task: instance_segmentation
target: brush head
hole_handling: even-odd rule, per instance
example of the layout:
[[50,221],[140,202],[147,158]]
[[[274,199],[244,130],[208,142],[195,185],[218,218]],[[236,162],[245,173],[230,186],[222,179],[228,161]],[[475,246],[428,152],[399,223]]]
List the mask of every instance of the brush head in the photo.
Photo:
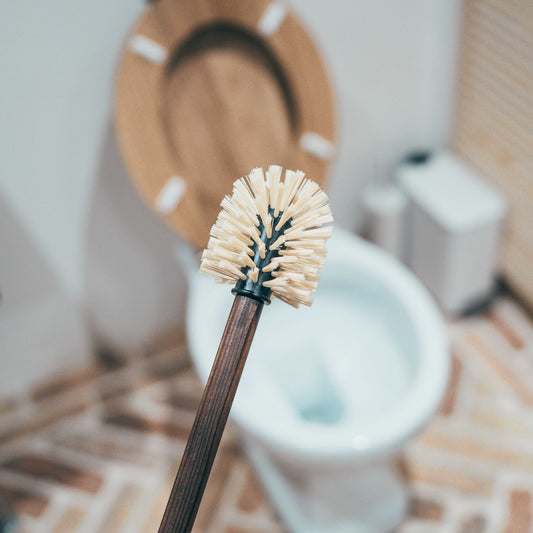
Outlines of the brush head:
[[333,229],[329,224],[333,221],[327,196],[316,183],[306,178],[304,172],[285,170],[285,180],[281,181],[282,167],[271,165],[265,174],[261,168],[254,168],[249,175],[234,182],[232,196],[226,196],[221,203],[222,209],[211,231],[207,249],[203,252],[200,271],[212,275],[221,283],[236,283],[233,293],[245,295],[269,303],[272,295],[295,307],[312,304],[312,294],[317,288],[320,272],[326,257],[325,244]]

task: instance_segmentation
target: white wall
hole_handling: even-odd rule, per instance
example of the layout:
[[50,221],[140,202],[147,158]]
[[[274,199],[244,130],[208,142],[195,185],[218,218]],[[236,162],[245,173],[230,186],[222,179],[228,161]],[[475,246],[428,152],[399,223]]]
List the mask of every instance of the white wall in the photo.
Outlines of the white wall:
[[143,5],[142,0],[51,0],[43,2],[36,0],[18,0],[3,3],[0,21],[0,72],[2,89],[0,96],[1,115],[0,138],[3,154],[0,159],[1,189],[22,219],[66,289],[78,296],[82,290],[82,265],[85,223],[104,132],[109,119],[114,68],[122,38]]
[[417,148],[429,148],[446,144],[450,138],[461,0],[352,0],[325,2],[318,0],[293,0],[293,4],[321,45],[335,85],[339,102],[340,142],[337,164],[333,173],[330,194],[336,221],[349,228],[357,227],[357,195],[359,187],[377,174],[387,173],[407,152]]
[[[183,317],[185,286],[183,276],[170,255],[175,238],[143,207],[133,193],[112,139],[110,120],[114,68],[124,34],[142,8],[142,0],[19,0],[3,3],[0,21],[0,147],[0,206],[17,227],[15,235],[0,224],[0,290],[7,295],[0,304],[0,323],[9,324],[10,346],[0,342],[0,366],[9,369],[9,379],[0,377],[0,387],[12,388],[35,378],[43,369],[53,371],[86,358],[90,348],[86,316],[95,332],[110,344],[127,349],[138,344]],[[449,138],[459,0],[340,0],[329,2],[314,0],[294,0],[294,6],[317,38],[330,65],[339,100],[340,150],[330,189],[336,220],[352,229],[357,223],[356,199],[358,186],[372,176],[375,159],[381,159],[381,173],[409,148],[442,145]],[[20,362],[19,351],[30,361],[36,346],[40,346],[32,376]],[[43,294],[53,303],[54,314],[42,302]]]

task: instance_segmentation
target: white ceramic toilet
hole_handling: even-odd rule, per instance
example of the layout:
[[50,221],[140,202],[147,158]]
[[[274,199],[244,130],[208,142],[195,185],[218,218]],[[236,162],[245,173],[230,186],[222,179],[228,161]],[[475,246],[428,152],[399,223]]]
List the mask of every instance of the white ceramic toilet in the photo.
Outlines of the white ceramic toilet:
[[[439,314],[424,288],[401,264],[354,236],[337,228],[328,245],[329,253],[313,307],[296,310],[276,301],[264,310],[232,410],[246,450],[274,504],[292,533],[385,532],[397,525],[406,512],[407,498],[403,484],[391,464],[404,442],[424,425],[437,408],[446,384],[449,365],[446,340]],[[218,1],[162,0],[151,3],[126,39],[117,75],[115,107],[115,131],[128,171],[145,203],[198,251],[204,248],[224,194],[230,193],[233,181],[254,167],[275,164],[302,171],[323,186],[335,148],[335,105],[327,72],[311,37],[285,2],[274,0]],[[190,285],[188,309],[188,333],[191,353],[202,379],[207,379],[232,301],[231,289],[199,274],[192,254],[189,258]]]
[[[295,533],[388,532],[400,522],[407,510],[407,497],[404,485],[392,463],[404,443],[424,425],[436,410],[445,390],[449,368],[448,346],[440,315],[424,287],[405,267],[372,245],[337,227],[328,245],[328,256],[312,308],[294,309],[276,300],[264,310],[247,362],[231,413],[243,439],[246,450],[270,496],[290,530]],[[192,357],[202,379],[207,379],[233,298],[228,287],[218,285],[208,276],[194,274],[191,281],[188,312],[188,335]]]

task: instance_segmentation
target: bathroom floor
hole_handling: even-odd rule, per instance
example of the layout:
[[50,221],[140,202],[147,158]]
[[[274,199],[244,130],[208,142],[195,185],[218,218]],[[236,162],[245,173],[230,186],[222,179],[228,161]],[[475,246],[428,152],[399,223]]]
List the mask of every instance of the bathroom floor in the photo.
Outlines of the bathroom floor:
[[[0,496],[21,515],[16,533],[142,533],[156,532],[177,464],[177,456],[182,450],[202,390],[190,364],[183,335],[177,335],[145,349],[125,363],[102,356],[102,362],[37,387],[23,397],[0,400]],[[517,303],[506,296],[498,301],[489,315],[449,322],[453,354],[453,370],[448,393],[437,416],[422,435],[409,444],[400,465],[408,480],[412,496],[411,514],[397,533],[489,533],[525,533],[533,530],[533,322]],[[231,429],[226,432],[198,516],[194,533],[278,533],[284,531],[239,448]]]

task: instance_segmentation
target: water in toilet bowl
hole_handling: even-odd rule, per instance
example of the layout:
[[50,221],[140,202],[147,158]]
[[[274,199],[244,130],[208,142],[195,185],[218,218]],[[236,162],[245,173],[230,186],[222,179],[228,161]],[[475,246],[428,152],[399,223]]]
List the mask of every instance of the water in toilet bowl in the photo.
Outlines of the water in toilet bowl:
[[[384,295],[371,286],[365,286],[365,278],[352,278],[348,284],[335,276],[325,275],[311,308],[297,310],[275,303],[264,312],[261,330],[257,333],[242,382],[243,396],[259,399],[269,405],[274,416],[309,424],[355,424],[360,430],[394,407],[408,389],[412,374],[412,351],[398,332],[400,328],[392,326],[402,312],[383,300]],[[272,334],[276,336],[276,349],[272,349]]]
[[[290,406],[302,420],[313,423],[328,424],[338,423],[345,416],[345,405],[334,383],[329,369],[324,358],[324,351],[320,345],[307,337],[292,336],[284,339],[281,349],[274,351],[269,355],[265,370],[269,373],[273,383],[279,388],[281,393],[287,400]],[[305,365],[301,360],[301,354],[305,354]]]

